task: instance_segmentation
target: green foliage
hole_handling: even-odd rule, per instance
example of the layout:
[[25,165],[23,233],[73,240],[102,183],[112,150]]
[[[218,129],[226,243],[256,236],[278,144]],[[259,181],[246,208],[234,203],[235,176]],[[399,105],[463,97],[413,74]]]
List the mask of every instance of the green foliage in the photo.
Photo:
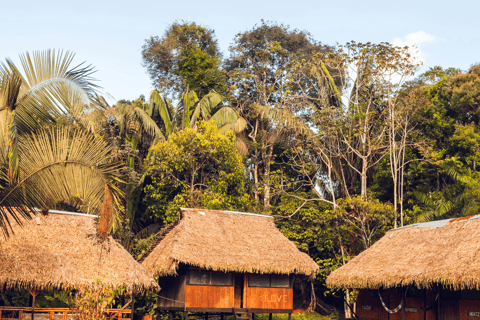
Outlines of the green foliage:
[[197,130],[188,128],[170,135],[167,141],[153,146],[146,160],[145,172],[150,179],[145,188],[145,200],[147,204],[147,214],[154,217],[163,219],[165,223],[170,221],[175,216],[177,207],[199,207],[213,209],[226,209],[247,210],[250,200],[245,190],[243,173],[244,169],[243,160],[236,150],[235,137],[232,133],[222,134],[215,126],[213,122],[200,122]]
[[170,94],[176,97],[188,87],[193,90],[201,97],[213,90],[221,94],[226,91],[225,74],[220,68],[220,61],[221,55],[218,46],[218,42],[215,38],[214,31],[193,23],[175,23],[171,25],[162,38],[157,36],[147,39],[142,51],[143,62],[154,85],[165,94]]
[[183,56],[180,61],[179,66],[179,76],[183,79],[183,83],[191,90],[195,92],[200,96],[203,96],[209,92],[214,91],[223,95],[227,93],[226,79],[226,75],[224,71],[220,70],[220,61],[216,58],[212,57],[207,53],[203,51],[198,47],[195,46],[185,51]]
[[109,288],[98,278],[93,286],[80,290],[75,294],[74,305],[77,311],[74,315],[73,320],[106,320],[108,319],[106,311],[113,306],[115,297],[118,292]]
[[[377,199],[370,198],[365,200],[360,196],[355,196],[350,198],[343,198],[338,200],[338,206],[335,211],[338,213],[343,230],[349,234],[351,238],[348,242],[352,243],[356,242],[362,245],[357,247],[362,251],[368,248],[390,228],[394,219],[395,212],[391,204],[381,202]],[[352,252],[356,255],[360,252]]]

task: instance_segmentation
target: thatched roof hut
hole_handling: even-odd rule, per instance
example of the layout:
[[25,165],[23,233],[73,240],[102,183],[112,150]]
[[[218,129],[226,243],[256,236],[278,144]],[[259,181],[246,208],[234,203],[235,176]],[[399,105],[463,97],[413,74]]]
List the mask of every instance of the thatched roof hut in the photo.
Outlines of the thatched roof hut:
[[299,251],[294,243],[289,240],[277,229],[271,216],[235,212],[198,209],[186,209],[182,208],[178,219],[163,232],[156,246],[142,258],[142,265],[155,276],[175,275],[177,268],[180,263],[214,271],[252,273],[301,274],[309,277],[314,276],[318,266],[308,255]]
[[8,239],[0,238],[0,288],[20,288],[37,290],[48,289],[79,289],[91,286],[98,278],[108,287],[122,288],[129,293],[133,290],[140,292],[150,291],[159,289],[152,277],[123,247],[110,237],[105,243],[99,245],[93,236],[96,232],[94,221],[95,216],[82,214],[56,214],[51,212],[46,216],[39,214],[31,220],[21,220],[23,227],[16,224],[12,225],[14,233]]
[[421,288],[429,288],[435,284],[441,284],[456,289],[480,289],[480,238],[477,233],[480,229],[480,216],[469,217],[417,224],[391,230],[371,247],[360,254],[345,265],[331,273],[326,282],[330,287],[345,288],[370,289],[410,286],[415,286]]

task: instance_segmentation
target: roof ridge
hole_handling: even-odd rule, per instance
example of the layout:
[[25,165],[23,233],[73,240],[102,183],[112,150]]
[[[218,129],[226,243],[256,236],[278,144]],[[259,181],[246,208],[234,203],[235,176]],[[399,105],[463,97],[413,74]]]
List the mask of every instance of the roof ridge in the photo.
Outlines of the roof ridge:
[[231,214],[235,215],[239,215],[256,216],[265,218],[269,218],[273,219],[273,216],[262,214],[252,213],[235,211],[225,210],[220,210],[204,209],[192,208],[188,208],[180,207],[179,209],[182,211],[190,210],[203,211],[213,211],[216,213]]
[[430,221],[415,223],[396,228],[397,229],[391,229],[387,232],[394,231],[407,229],[418,228],[441,228],[454,223],[471,221],[480,219],[480,215],[474,215],[470,216],[456,218],[452,218],[439,220]]
[[157,238],[152,244],[146,252],[138,259],[136,260],[140,263],[142,263],[148,256],[158,245],[179,223],[182,218],[181,215],[177,216],[175,220],[162,229],[156,234]]

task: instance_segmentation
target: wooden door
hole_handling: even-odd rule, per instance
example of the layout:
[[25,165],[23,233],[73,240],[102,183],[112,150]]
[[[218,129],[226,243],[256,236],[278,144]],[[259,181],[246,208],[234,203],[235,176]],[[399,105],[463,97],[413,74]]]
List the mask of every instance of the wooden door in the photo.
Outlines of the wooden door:
[[234,308],[244,308],[243,295],[244,297],[244,279],[245,275],[244,274],[236,273],[234,277]]

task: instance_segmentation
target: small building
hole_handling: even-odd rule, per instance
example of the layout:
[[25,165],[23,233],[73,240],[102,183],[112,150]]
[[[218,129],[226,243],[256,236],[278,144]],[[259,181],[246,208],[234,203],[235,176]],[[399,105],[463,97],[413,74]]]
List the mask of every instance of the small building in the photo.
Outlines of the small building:
[[270,313],[293,313],[293,292],[292,285],[295,276],[307,278],[315,276],[318,266],[308,255],[299,251],[294,243],[290,241],[277,229],[271,216],[237,212],[182,208],[176,221],[163,230],[154,246],[141,259],[143,266],[159,280],[159,284],[163,289],[159,292],[158,308],[162,310],[225,313]]
[[388,231],[379,241],[343,266],[331,273],[327,280],[327,285],[334,288],[357,289],[358,293],[355,314],[362,319],[389,320],[467,320],[480,318],[480,238],[477,233],[480,228],[480,216],[468,217],[415,224]]
[[[158,284],[154,281],[152,276],[118,243],[110,237],[104,244],[98,243],[95,238],[96,230],[94,215],[64,212],[52,210],[48,215],[39,214],[31,220],[20,218],[21,226],[16,223],[12,225],[13,233],[7,238],[0,238],[0,291],[26,289],[32,294],[34,307],[35,296],[42,290],[76,290],[90,287],[100,281],[106,286],[117,289],[127,294],[151,292],[159,290]],[[32,312],[32,306],[0,307],[0,320],[3,312]],[[65,314],[71,310],[46,310],[34,309],[35,313],[47,312],[52,316],[56,313]],[[122,310],[127,314],[131,310]]]

